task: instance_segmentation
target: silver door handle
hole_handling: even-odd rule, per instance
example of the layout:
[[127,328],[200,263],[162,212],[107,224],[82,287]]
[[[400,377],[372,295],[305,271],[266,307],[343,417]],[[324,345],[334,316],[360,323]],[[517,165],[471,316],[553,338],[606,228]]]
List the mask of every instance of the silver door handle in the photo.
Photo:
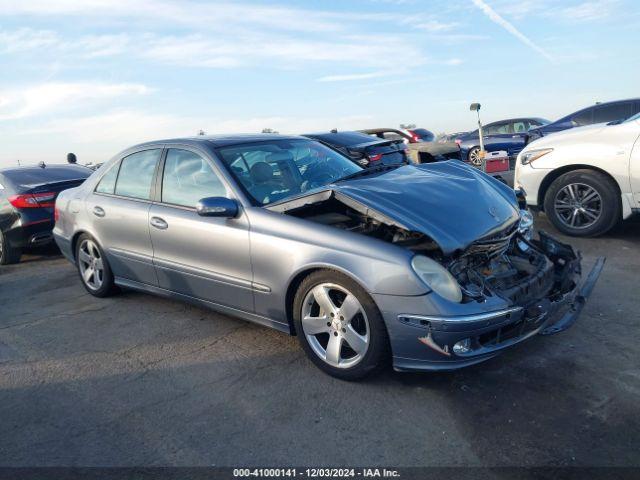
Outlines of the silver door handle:
[[105,216],[105,212],[104,209],[99,206],[95,206],[93,209],[93,214],[99,217],[103,217]]
[[151,217],[150,222],[151,225],[156,228],[161,229],[163,230],[168,228],[168,223],[161,218],[157,217]]
[[521,138],[521,135],[513,135],[512,138]]

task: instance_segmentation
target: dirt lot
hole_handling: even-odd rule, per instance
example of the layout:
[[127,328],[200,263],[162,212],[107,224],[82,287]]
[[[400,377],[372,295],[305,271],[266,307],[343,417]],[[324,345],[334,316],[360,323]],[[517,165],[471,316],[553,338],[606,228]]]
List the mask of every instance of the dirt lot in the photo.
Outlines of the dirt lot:
[[[537,338],[484,364],[451,374],[400,374],[390,371],[363,383],[346,383],[327,377],[306,360],[295,338],[175,301],[130,292],[108,299],[96,299],[85,293],[71,264],[53,254],[26,257],[23,263],[0,270],[0,465],[98,465],[102,466],[179,465],[245,466],[250,465],[393,465],[398,466],[457,465],[640,465],[640,317],[638,300],[640,288],[640,222],[627,223],[606,238],[574,241],[583,251],[587,269],[598,255],[608,256],[604,272],[578,323],[565,334]],[[554,233],[543,216],[538,226]]]

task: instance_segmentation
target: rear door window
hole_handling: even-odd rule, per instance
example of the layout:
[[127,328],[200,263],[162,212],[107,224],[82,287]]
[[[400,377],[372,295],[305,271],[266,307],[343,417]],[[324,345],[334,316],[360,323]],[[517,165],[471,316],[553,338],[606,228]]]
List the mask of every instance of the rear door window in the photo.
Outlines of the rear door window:
[[98,193],[103,193],[112,194],[114,193],[120,162],[116,162],[109,170],[101,179],[98,184],[95,190]]
[[122,159],[114,194],[128,197],[146,200],[150,199],[152,182],[155,170],[161,154],[162,149],[155,149],[151,150],[147,150],[132,154]]

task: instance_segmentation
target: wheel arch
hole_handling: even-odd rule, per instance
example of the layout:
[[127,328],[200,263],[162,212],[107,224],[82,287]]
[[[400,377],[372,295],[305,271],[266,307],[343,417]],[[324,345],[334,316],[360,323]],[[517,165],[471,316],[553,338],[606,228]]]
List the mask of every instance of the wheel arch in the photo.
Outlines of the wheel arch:
[[590,170],[602,174],[613,182],[618,193],[617,199],[621,202],[621,191],[620,186],[614,177],[609,173],[601,168],[586,164],[573,164],[565,166],[553,170],[546,175],[542,181],[538,190],[537,206],[539,210],[544,211],[544,203],[546,194],[549,188],[554,181],[561,176],[567,173],[578,170]]
[[286,317],[290,330],[291,335],[296,336],[297,334],[293,319],[293,305],[296,293],[302,282],[310,275],[315,272],[324,270],[337,272],[346,276],[355,282],[366,291],[369,291],[365,284],[357,277],[350,272],[341,268],[331,265],[312,265],[301,268],[302,269],[295,273],[289,282],[285,295],[285,309]]
[[473,150],[477,148],[479,149],[481,147],[478,145],[472,144],[472,145],[468,147],[464,147],[466,148],[465,160],[466,162],[470,162],[470,155]]
[[77,248],[77,242],[81,235],[85,234],[90,236],[94,239],[93,235],[89,232],[85,230],[80,230],[76,232],[75,232],[71,238],[71,252],[75,261],[77,261],[76,254]]

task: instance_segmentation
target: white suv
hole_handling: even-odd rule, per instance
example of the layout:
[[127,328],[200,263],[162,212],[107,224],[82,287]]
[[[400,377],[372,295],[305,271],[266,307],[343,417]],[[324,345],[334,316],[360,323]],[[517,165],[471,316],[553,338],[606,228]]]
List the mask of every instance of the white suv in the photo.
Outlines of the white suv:
[[546,136],[529,144],[518,156],[515,173],[515,187],[524,189],[529,206],[545,211],[551,222],[563,233],[575,236],[595,236],[607,232],[621,219],[625,219],[640,209],[640,113],[620,123],[600,124],[568,130]]

